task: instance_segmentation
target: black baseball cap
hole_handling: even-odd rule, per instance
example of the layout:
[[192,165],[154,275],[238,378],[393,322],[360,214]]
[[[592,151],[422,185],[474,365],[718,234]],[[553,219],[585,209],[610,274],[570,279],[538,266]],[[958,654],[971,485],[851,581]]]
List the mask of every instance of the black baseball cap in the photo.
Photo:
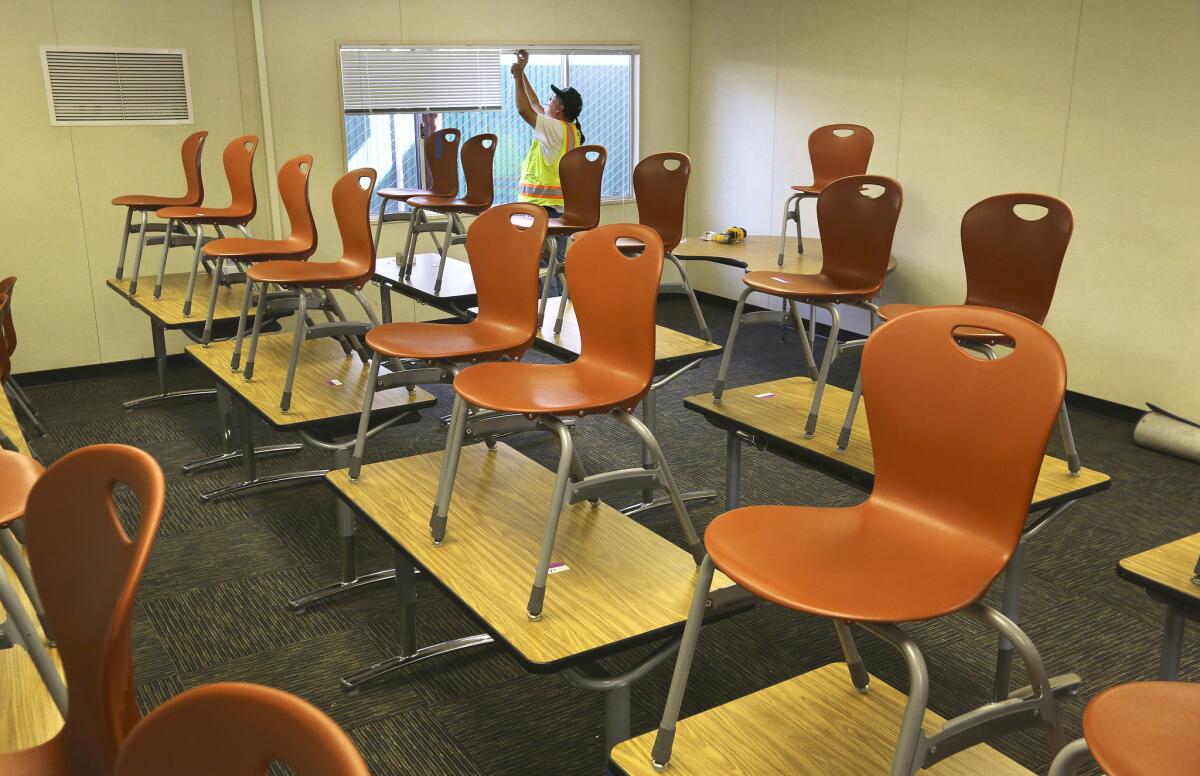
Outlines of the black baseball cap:
[[563,106],[566,114],[572,119],[578,118],[583,106],[582,96],[573,86],[566,89],[561,89],[557,86],[551,85],[551,89],[559,99]]

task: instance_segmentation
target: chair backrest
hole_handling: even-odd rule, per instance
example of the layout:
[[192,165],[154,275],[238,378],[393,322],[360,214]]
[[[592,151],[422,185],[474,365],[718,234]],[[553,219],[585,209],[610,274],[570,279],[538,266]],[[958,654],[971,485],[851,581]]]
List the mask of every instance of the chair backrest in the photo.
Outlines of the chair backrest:
[[461,133],[457,128],[444,128],[430,134],[424,140],[425,158],[430,176],[428,188],[434,196],[455,197],[458,192],[458,164]]
[[[1073,213],[1066,203],[1052,196],[1028,193],[1014,193],[989,197],[971,207],[964,215],[961,227],[961,241],[967,281],[966,304],[994,307],[1018,313],[1040,324],[1044,322],[1053,299],[1060,270],[1073,230]],[[1028,220],[1017,213],[1016,208],[1024,204],[1046,209],[1039,219]]]
[[223,164],[231,195],[231,202],[228,209],[235,212],[246,222],[252,220],[256,212],[257,203],[253,177],[253,160],[259,141],[258,136],[248,135],[233,139],[223,151]]
[[[0,328],[0,386],[8,381],[11,373],[11,363],[9,349],[6,344],[6,333]],[[10,314],[9,310],[10,300],[9,294],[0,292],[0,319],[6,319]]]
[[873,147],[873,133],[867,127],[853,124],[833,124],[817,128],[810,135],[808,141],[809,154],[813,172],[814,186],[823,187],[840,178],[865,174]]
[[181,148],[182,163],[187,184],[186,199],[185,205],[199,206],[203,203],[204,191],[201,170],[201,156],[205,141],[209,133],[205,131],[198,131],[185,138]]
[[14,275],[0,280],[0,295],[7,296],[7,301],[0,309],[0,348],[6,357],[11,357],[15,351],[17,344],[17,339],[11,311],[11,300],[17,279]]
[[[536,331],[539,265],[542,246],[545,239],[548,217],[543,207],[525,203],[512,203],[494,207],[477,217],[468,229],[466,245],[477,297],[479,311],[477,321],[509,329],[516,335],[522,332],[526,338],[523,346],[514,355],[524,352],[533,341]],[[518,226],[512,223],[513,216],[525,216],[533,221],[527,226]]]
[[343,254],[341,261],[352,265],[359,270],[352,284],[361,289],[373,276],[375,268],[375,253],[370,226],[370,201],[377,176],[376,170],[372,168],[360,168],[348,172],[335,183],[332,194],[333,207],[342,243]]
[[[55,740],[73,776],[109,776],[121,743],[140,718],[134,692],[130,631],[135,592],[161,518],[165,494],[164,475],[152,456],[138,449],[122,445],[97,445],[74,450],[49,467],[30,491],[25,512],[27,548],[35,581],[58,644],[68,691],[68,714],[63,728]],[[114,497],[115,485],[126,485],[137,499],[140,515],[136,538],[130,539],[122,527]]]
[[277,178],[280,196],[283,202],[290,226],[290,239],[306,246],[306,258],[316,251],[318,236],[309,196],[309,182],[314,158],[306,153],[287,160],[280,168]]
[[565,154],[560,161],[559,171],[564,200],[564,211],[561,220],[566,224],[591,228],[599,224],[603,173],[607,158],[607,150],[601,145],[584,145],[576,148]]
[[490,207],[494,199],[493,162],[498,140],[496,134],[480,134],[470,138],[462,147],[462,163],[466,186],[465,200],[471,204],[483,208]]
[[[823,255],[822,273],[839,283],[849,287],[882,285],[887,273],[895,230],[902,205],[903,193],[900,184],[893,179],[881,176],[858,175],[840,179],[827,186],[818,197],[817,212]],[[869,196],[875,186],[883,189],[877,197]]]
[[252,684],[226,683],[200,686],[172,698],[151,712],[130,734],[119,756],[115,776],[216,776],[266,776],[270,764],[277,760],[287,765],[296,776],[371,776],[351,739],[334,721],[309,703],[280,690]]
[[[637,164],[633,172],[633,183],[640,223],[654,229],[662,239],[665,251],[669,253],[675,249],[682,238],[684,221],[686,192],[690,173],[690,158],[682,152],[665,152],[646,157]],[[667,166],[671,162],[677,163],[673,170]]]
[[[871,498],[919,513],[929,521],[931,531],[984,543],[995,552],[993,573],[997,573],[1017,545],[1042,464],[1044,451],[1065,392],[1066,364],[1056,340],[1043,328],[1024,317],[998,309],[968,306],[926,308],[900,316],[877,329],[869,338],[862,357],[861,374],[874,455],[875,479]],[[1004,334],[1015,345],[1012,353],[992,361],[964,352],[953,336],[960,327],[976,327]]]
[[[631,411],[649,389],[654,374],[656,306],[664,255],[662,241],[657,232],[647,226],[630,224],[614,224],[599,227],[580,234],[568,250],[566,272],[581,340],[579,362],[600,365],[609,373],[636,378],[642,386],[639,392],[620,406]],[[631,237],[646,246],[640,255],[630,256],[618,249],[617,240]]]

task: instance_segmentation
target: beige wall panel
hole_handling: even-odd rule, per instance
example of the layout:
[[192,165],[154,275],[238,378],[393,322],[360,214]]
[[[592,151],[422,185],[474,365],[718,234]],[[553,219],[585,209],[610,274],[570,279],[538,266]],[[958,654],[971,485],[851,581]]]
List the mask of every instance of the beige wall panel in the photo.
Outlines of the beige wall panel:
[[1200,123],[1200,5],[1191,0],[1132,3],[1087,1],[1084,5],[1061,193],[1075,210],[1076,230],[1048,325],[1067,349],[1071,388],[1133,406],[1151,400],[1193,418],[1200,418],[1200,338],[1196,300],[1200,290],[1200,243],[1196,235],[1196,214],[1200,212],[1200,152],[1194,140]]

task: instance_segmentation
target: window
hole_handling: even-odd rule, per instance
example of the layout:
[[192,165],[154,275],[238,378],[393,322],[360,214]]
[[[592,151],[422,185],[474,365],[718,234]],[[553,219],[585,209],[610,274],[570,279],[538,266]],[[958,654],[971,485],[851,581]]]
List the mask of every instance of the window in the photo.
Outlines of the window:
[[[516,111],[513,80],[508,71],[516,56],[507,52],[499,58],[501,96],[499,109],[444,110],[436,112],[388,111],[385,100],[373,111],[345,109],[344,122],[348,168],[373,167],[378,171],[378,187],[423,187],[425,174],[420,138],[442,127],[457,127],[465,139],[484,132],[497,134],[499,141],[494,162],[495,202],[516,202],[521,165],[532,140],[532,130]],[[584,48],[567,50],[531,47],[527,75],[544,104],[553,96],[549,85],[574,86],[583,95],[584,107],[580,120],[587,143],[605,146],[609,152],[601,194],[608,201],[632,197],[632,170],[636,160],[635,102],[638,53],[636,49]],[[347,58],[343,47],[343,100],[347,104]],[[377,215],[382,200],[373,197],[372,216]],[[390,203],[388,212],[396,212],[398,204]],[[491,83],[490,72],[482,77]]]

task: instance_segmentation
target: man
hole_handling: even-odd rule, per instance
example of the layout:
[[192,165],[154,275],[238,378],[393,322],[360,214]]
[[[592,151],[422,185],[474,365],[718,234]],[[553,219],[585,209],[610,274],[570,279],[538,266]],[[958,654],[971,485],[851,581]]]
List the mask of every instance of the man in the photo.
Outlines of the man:
[[[534,139],[522,166],[518,200],[543,206],[551,217],[559,217],[562,211],[563,198],[559,174],[559,164],[564,154],[585,142],[579,119],[582,108],[582,97],[575,88],[560,89],[556,86],[550,86],[555,95],[547,106],[543,106],[525,74],[529,58],[528,51],[519,50],[511,72],[515,80],[516,105],[520,115],[534,130]],[[566,239],[556,237],[558,258],[562,261],[565,255]],[[550,284],[557,294],[557,278]]]

